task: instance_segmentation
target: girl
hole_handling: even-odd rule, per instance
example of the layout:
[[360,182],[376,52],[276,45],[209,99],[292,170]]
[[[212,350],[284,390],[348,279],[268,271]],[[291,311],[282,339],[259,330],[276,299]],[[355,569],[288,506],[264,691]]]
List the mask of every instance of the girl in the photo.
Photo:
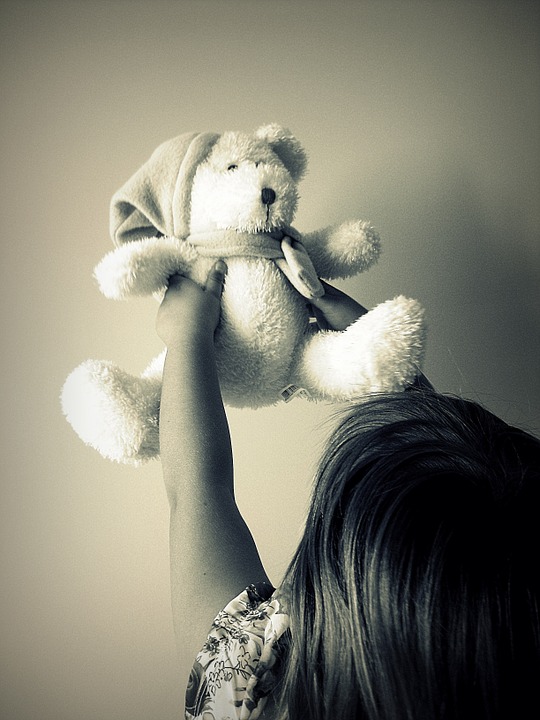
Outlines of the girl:
[[[210,271],[205,290],[184,277],[174,276],[158,313],[157,330],[168,349],[164,373],[160,421],[161,458],[170,507],[170,537],[173,613],[181,660],[192,666],[186,699],[185,717],[203,720],[305,720],[472,719],[538,717],[540,707],[535,685],[540,681],[539,570],[539,533],[540,441],[508,425],[474,403],[437,394],[422,375],[410,391],[375,398],[351,407],[332,437],[319,467],[304,535],[278,592],[271,587],[253,539],[235,504],[231,444],[217,376],[213,340],[220,313],[220,297],[227,267],[220,261]],[[319,326],[342,330],[366,310],[351,298],[325,283],[326,294],[316,302],[314,310]]]

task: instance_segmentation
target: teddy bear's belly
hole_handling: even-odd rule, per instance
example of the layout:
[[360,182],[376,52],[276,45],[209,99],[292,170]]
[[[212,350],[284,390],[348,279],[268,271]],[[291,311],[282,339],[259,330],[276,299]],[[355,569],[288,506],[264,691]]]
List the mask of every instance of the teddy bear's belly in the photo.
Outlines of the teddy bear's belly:
[[279,400],[279,394],[290,382],[290,371],[296,360],[298,351],[309,329],[309,314],[306,301],[291,285],[273,261],[262,258],[227,258],[228,271],[222,299],[222,311],[220,325],[216,333],[216,353],[223,397],[226,403],[239,407],[269,405]]

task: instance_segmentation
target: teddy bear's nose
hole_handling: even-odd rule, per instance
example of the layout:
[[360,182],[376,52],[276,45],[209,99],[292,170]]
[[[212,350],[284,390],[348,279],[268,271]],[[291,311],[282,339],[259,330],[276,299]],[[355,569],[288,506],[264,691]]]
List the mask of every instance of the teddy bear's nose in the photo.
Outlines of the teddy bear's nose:
[[262,201],[263,205],[270,205],[274,203],[276,198],[276,195],[273,189],[269,188],[263,188],[261,193]]

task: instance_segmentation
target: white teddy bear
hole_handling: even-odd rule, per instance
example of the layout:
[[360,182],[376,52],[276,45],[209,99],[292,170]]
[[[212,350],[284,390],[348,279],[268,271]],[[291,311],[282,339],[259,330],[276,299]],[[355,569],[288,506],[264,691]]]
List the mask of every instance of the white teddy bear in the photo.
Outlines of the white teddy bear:
[[[172,274],[181,273],[202,284],[216,258],[225,258],[228,268],[222,299],[221,319],[215,335],[216,355],[224,402],[235,407],[261,407],[298,394],[315,400],[346,401],[369,393],[401,390],[415,378],[422,362],[424,339],[423,310],[417,302],[400,296],[374,308],[343,331],[319,330],[310,318],[309,300],[325,293],[318,278],[344,278],[365,270],[379,257],[379,236],[367,222],[351,221],[302,235],[291,226],[298,202],[297,187],[308,162],[298,139],[279,125],[266,125],[251,133],[238,132],[185,134],[161,144],[136,174],[113,196],[111,204],[111,234],[118,248],[106,255],[94,271],[101,290],[108,297],[117,299],[152,294],[161,299]],[[111,362],[90,360],[77,367],[67,379],[62,392],[62,404],[65,415],[81,439],[111,460],[137,465],[160,454],[158,421],[164,352],[152,361],[142,376],[132,376]]]

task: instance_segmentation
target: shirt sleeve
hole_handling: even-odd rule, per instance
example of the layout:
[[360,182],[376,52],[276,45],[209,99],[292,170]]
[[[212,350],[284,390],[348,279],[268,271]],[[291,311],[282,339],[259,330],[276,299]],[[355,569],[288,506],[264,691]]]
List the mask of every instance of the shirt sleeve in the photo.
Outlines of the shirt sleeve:
[[284,613],[272,587],[264,584],[251,585],[235,598],[216,616],[204,645],[197,657],[191,672],[186,695],[185,720],[202,720],[206,713],[217,720],[256,720],[262,711],[268,694],[273,689],[280,652],[278,640],[288,628],[288,616]]

